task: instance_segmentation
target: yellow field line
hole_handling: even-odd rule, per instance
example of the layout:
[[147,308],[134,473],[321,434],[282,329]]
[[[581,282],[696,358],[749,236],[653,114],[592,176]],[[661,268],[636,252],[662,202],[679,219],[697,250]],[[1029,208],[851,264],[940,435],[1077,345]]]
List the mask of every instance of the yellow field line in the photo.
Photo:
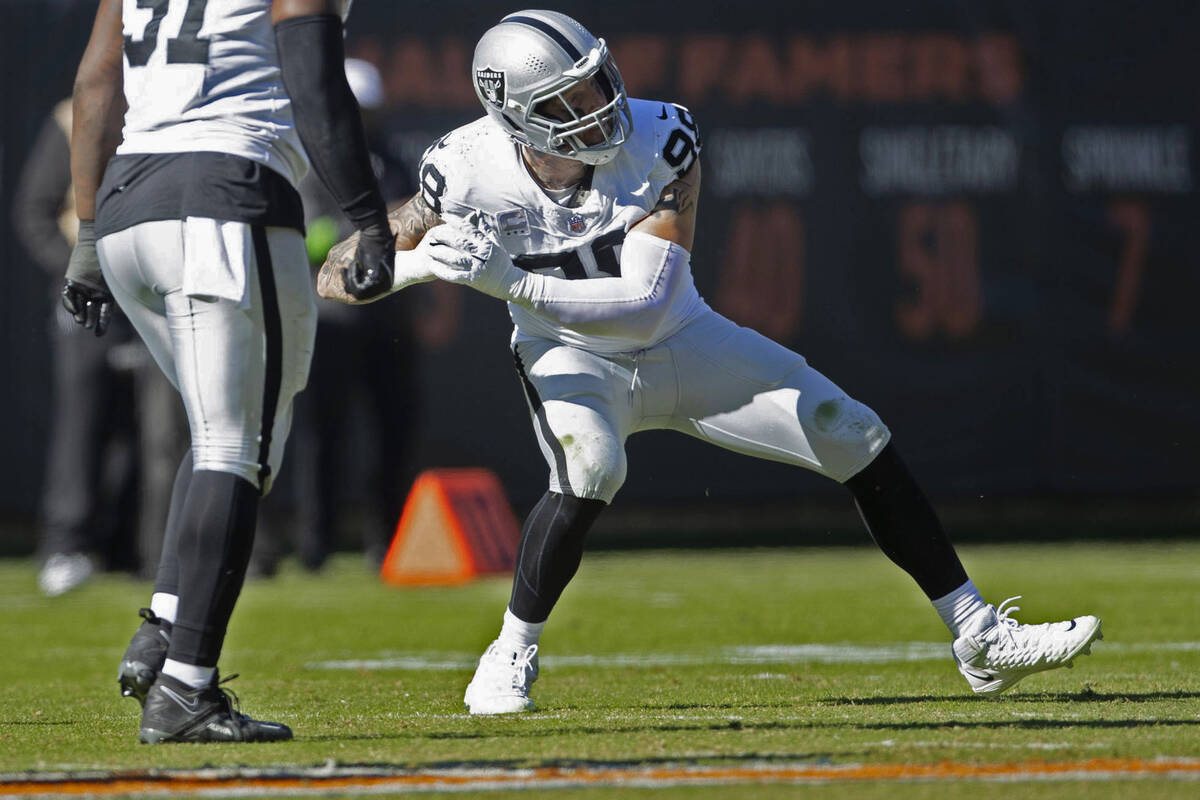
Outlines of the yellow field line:
[[1016,763],[978,764],[947,762],[932,764],[798,765],[749,764],[737,766],[589,767],[540,767],[512,770],[486,769],[433,770],[379,774],[244,776],[215,775],[205,776],[192,772],[152,775],[115,774],[110,778],[26,780],[0,780],[0,798],[38,796],[108,796],[142,794],[166,795],[202,793],[215,795],[258,794],[296,794],[394,790],[422,791],[613,785],[739,784],[744,783],[815,783],[874,781],[1105,779],[1121,777],[1161,777],[1200,779],[1200,759],[1164,759],[1148,760],[1112,758],[1064,762],[1029,761]]

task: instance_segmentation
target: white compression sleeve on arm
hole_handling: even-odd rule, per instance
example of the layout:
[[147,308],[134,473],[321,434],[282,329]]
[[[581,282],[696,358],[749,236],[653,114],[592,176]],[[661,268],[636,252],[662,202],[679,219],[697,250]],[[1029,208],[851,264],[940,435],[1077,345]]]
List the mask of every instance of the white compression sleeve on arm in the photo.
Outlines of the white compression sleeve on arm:
[[391,289],[365,301],[353,301],[352,305],[363,305],[376,302],[397,292],[411,285],[431,281],[436,277],[430,269],[428,254],[420,250],[418,245],[418,249],[396,251],[394,261],[393,283]]
[[412,250],[397,250],[395,254],[392,292],[398,291],[411,285],[433,280],[435,276],[431,270],[428,255],[418,247]]
[[678,244],[644,233],[630,232],[624,240],[620,261],[621,277],[572,280],[531,273],[524,274],[514,287],[512,301],[560,325],[586,334],[599,335],[618,335],[649,340],[662,323],[681,284],[691,282],[689,252]]

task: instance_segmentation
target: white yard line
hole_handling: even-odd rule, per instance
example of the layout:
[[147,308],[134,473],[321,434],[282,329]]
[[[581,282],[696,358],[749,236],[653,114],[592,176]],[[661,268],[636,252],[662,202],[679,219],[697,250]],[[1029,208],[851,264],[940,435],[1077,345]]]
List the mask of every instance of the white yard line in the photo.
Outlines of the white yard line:
[[[942,642],[908,642],[888,644],[820,643],[729,647],[698,653],[635,653],[542,655],[539,663],[545,667],[578,667],[601,668],[680,666],[719,664],[742,665],[772,665],[814,663],[835,664],[869,664],[943,660],[949,658],[949,644]],[[325,660],[306,663],[306,668],[318,670],[356,670],[443,671],[469,670],[475,666],[478,654],[443,652],[414,652],[410,653],[382,654],[377,658]],[[1102,642],[1097,647],[1097,653],[1200,652],[1200,642],[1154,642],[1123,644]]]

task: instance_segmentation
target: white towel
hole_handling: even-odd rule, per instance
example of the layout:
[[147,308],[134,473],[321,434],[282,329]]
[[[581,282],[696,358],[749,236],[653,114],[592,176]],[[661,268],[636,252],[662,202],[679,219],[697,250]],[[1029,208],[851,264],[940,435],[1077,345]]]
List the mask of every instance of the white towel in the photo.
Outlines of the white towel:
[[237,303],[240,309],[248,307],[250,302],[247,273],[252,260],[253,244],[250,225],[244,222],[224,221],[200,217],[188,217],[184,222],[184,257],[182,291],[189,296],[202,296],[223,298]]

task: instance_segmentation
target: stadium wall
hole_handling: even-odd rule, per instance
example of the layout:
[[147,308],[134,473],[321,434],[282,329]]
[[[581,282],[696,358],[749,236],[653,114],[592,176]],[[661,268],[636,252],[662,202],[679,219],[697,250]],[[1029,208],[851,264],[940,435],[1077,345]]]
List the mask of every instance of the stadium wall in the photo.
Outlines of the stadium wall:
[[[616,1],[555,4],[610,40],[631,95],[682,103],[693,111],[705,136],[702,214],[693,260],[698,287],[716,309],[789,345],[886,419],[912,468],[936,497],[1195,499],[1200,480],[1196,413],[1200,391],[1200,232],[1196,161],[1200,108],[1193,83],[1200,70],[1200,6],[1177,2],[794,2],[655,4]],[[422,408],[417,460],[424,466],[485,465],[498,470],[518,507],[539,495],[546,481],[507,348],[508,320],[501,306],[464,289],[421,286]],[[386,143],[391,155],[412,164],[440,133],[479,115],[468,72],[474,39],[513,6],[509,3],[356,1],[347,48],[382,69],[388,100]],[[40,478],[48,387],[45,281],[19,247],[4,250],[8,294],[0,353],[5,376],[0,514],[31,513]],[[68,91],[94,2],[12,2],[0,3],[6,32],[1,231],[11,243],[11,192],[21,160],[48,108]],[[630,473],[619,502],[643,505],[702,497],[735,503],[833,497],[838,489],[778,465],[753,462],[672,434],[650,433],[629,441]]]

